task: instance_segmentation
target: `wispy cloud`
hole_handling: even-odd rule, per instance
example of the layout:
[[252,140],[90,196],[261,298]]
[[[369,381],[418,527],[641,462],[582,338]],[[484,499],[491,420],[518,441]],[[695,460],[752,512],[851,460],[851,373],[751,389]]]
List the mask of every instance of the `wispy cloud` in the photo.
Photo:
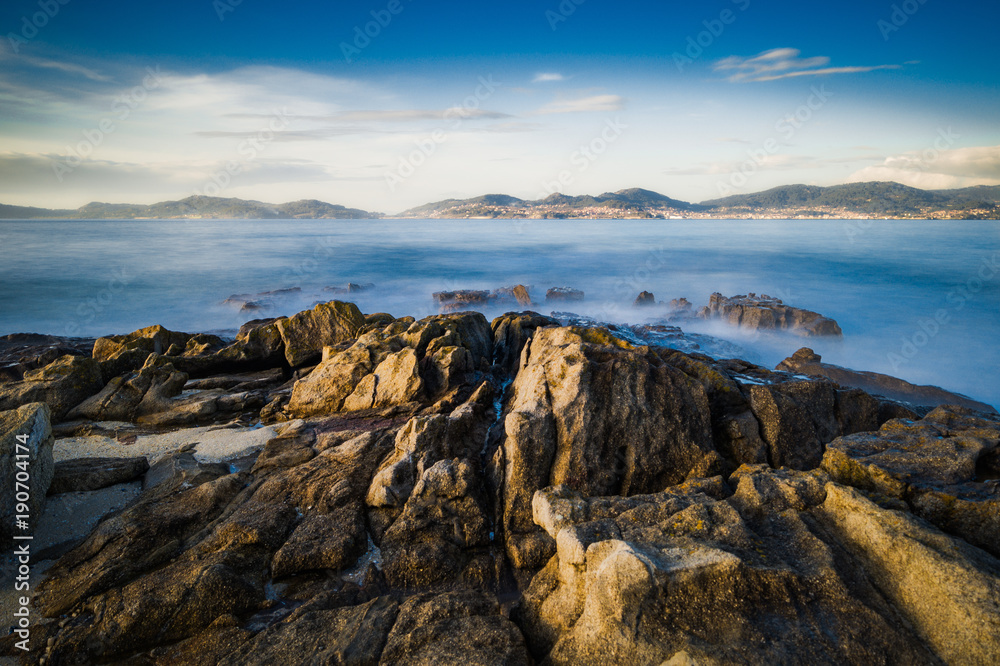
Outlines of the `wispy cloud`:
[[566,77],[559,73],[539,73],[533,78],[532,83],[557,82],[566,80]]
[[763,52],[753,57],[731,56],[716,63],[713,68],[716,72],[725,73],[730,82],[763,82],[796,77],[870,72],[885,69],[899,69],[900,65],[849,66],[829,67],[830,58],[826,56],[818,56],[806,58],[799,57],[801,53],[798,49],[788,48],[779,48]]
[[606,95],[594,95],[580,98],[554,101],[538,109],[535,113],[541,115],[586,112],[602,112],[617,111],[624,108],[625,99],[617,95],[604,94]]
[[942,151],[915,151],[885,158],[882,164],[870,166],[855,172],[848,178],[848,182],[864,182],[876,180],[889,180],[924,189],[941,189],[971,186],[1000,184],[1000,145],[949,149]]

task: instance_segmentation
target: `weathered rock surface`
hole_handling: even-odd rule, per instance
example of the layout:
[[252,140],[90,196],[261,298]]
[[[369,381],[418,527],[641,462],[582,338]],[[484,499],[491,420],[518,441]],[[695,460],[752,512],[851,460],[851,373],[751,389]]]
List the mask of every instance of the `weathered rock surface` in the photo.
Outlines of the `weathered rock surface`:
[[777,366],[777,370],[802,374],[817,377],[824,377],[842,386],[853,387],[894,400],[905,402],[915,406],[934,407],[947,404],[958,405],[980,411],[997,413],[993,407],[956,393],[950,392],[935,386],[915,385],[897,378],[877,373],[857,371],[822,362],[822,357],[808,348],[801,348]]
[[[744,467],[729,480],[737,489],[732,495],[721,479],[692,482],[651,496],[586,498],[562,486],[537,492],[534,501],[536,519],[557,543],[557,553],[531,583],[518,618],[536,659],[553,664],[772,663],[938,663],[990,663],[998,635],[996,560],[937,531],[920,525],[864,500],[853,490],[826,482],[824,474],[773,470]],[[917,597],[918,580],[948,576],[927,586],[945,603],[936,637],[918,622],[930,619],[932,605]],[[910,554],[921,557],[921,569],[904,572]],[[857,526],[860,534],[876,539],[848,538],[842,527]],[[862,566],[847,553],[862,554]],[[896,581],[913,581],[896,590]]]
[[22,381],[0,384],[0,410],[15,409],[23,405],[36,402],[44,402],[50,407],[53,421],[61,421],[71,409],[84,400],[100,391],[104,384],[100,366],[94,359],[75,355],[65,355],[43,367],[25,372]]
[[355,338],[365,323],[364,317],[355,304],[336,301],[316,305],[312,310],[304,311],[290,318],[277,320],[275,324],[283,342],[287,362],[292,368],[305,366],[320,360],[323,348]]
[[[908,409],[855,388],[669,348],[635,344],[656,338],[628,327],[564,326],[534,313],[509,313],[489,324],[477,313],[396,319],[384,312],[359,318],[353,335],[316,320],[314,309],[296,324],[302,351],[325,337],[318,366],[291,369],[281,319],[252,322],[229,347],[182,348],[172,342],[169,357],[143,349],[160,331],[132,340],[145,360],[80,407],[96,418],[120,417],[140,424],[80,423],[60,426],[71,437],[134,446],[134,455],[164,455],[143,473],[145,461],[63,463],[54,490],[97,486],[142,475],[143,482],[86,536],[61,539],[47,556],[60,558],[37,583],[31,655],[52,664],[124,663],[135,664],[395,663],[548,664],[997,663],[1000,614],[999,508],[1000,417],[957,407],[938,408],[920,420]],[[235,430],[258,435],[233,448],[217,426],[162,433],[161,429],[212,408],[212,416],[243,414]],[[251,430],[265,413],[294,422]],[[109,439],[121,426],[138,434],[133,444]],[[13,655],[11,639],[0,639],[0,648]]]
[[93,491],[117,484],[130,482],[143,475],[149,468],[149,464],[145,456],[135,458],[81,458],[62,461],[55,463],[53,477],[48,489],[49,495],[71,492]]
[[963,407],[945,406],[935,409],[918,422],[896,420],[885,423],[879,431],[857,434],[840,438],[830,443],[821,463],[835,481],[906,502],[913,513],[983,549],[1000,557],[1000,484],[996,481],[1000,476],[1000,423]]
[[90,356],[93,348],[94,339],[78,338],[68,338],[55,336],[34,334],[11,334],[0,337],[0,383],[21,380],[25,372],[43,367],[65,355]]
[[16,515],[28,515],[27,523],[34,527],[41,515],[46,494],[53,477],[53,442],[49,407],[42,403],[31,403],[14,410],[0,411],[0,491],[5,499],[0,510],[0,541],[6,545],[11,544],[11,536],[15,534],[28,535],[29,531],[15,529]]
[[634,306],[639,307],[645,307],[654,306],[656,303],[655,296],[651,292],[643,291],[637,297],[634,302]]
[[787,330],[806,337],[819,336],[842,336],[842,331],[836,321],[814,312],[785,305],[780,299],[764,295],[758,296],[754,293],[727,298],[718,293],[713,293],[708,308],[700,315],[709,318],[722,318],[732,325],[754,330]]
[[367,333],[342,352],[328,348],[326,359],[305,378],[295,384],[287,410],[296,417],[434,402],[446,394],[470,386],[476,375],[488,371],[492,360],[492,332],[484,317],[476,312],[429,317],[417,322],[397,320],[380,330]]

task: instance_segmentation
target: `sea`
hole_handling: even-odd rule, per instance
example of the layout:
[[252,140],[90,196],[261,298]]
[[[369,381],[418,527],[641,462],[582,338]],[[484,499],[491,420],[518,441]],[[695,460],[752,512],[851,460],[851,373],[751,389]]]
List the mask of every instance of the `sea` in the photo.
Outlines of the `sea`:
[[[633,302],[640,291],[652,292],[659,303],[686,297],[696,309],[708,303],[710,295],[765,294],[838,320],[844,338],[803,338],[787,333],[754,333],[733,328],[720,321],[691,320],[679,324],[685,332],[726,343],[702,345],[707,353],[735,355],[771,368],[802,346],[812,347],[827,363],[897,376],[917,384],[933,384],[1000,407],[1000,224],[994,221],[784,220],[386,220],[4,220],[0,221],[0,335],[25,332],[84,337],[123,333],[157,323],[173,330],[233,335],[249,319],[293,314],[323,300],[352,300],[365,312],[422,317],[438,312],[433,292],[527,285],[540,313],[560,312],[614,324],[664,323],[665,307],[635,308]],[[546,304],[546,289],[564,286],[584,291],[583,302]],[[257,301],[260,310],[241,311],[240,300]],[[489,318],[511,308],[495,307],[483,311]],[[373,287],[342,294],[350,283]]]

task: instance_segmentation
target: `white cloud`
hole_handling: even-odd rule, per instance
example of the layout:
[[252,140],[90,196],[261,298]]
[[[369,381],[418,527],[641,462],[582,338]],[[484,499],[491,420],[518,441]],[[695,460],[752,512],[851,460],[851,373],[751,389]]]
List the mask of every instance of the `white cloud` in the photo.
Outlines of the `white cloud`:
[[831,58],[824,56],[818,56],[807,58],[800,58],[800,50],[791,48],[779,48],[763,52],[753,57],[730,56],[716,63],[713,68],[717,72],[727,73],[730,82],[763,82],[795,77],[868,72],[883,69],[899,69],[899,65],[854,66],[827,67]]
[[852,174],[846,182],[864,182],[876,180],[899,182],[903,184],[924,189],[945,189],[971,186],[1000,184],[1000,146],[986,146],[939,150],[932,148],[922,151],[915,151],[886,158],[882,164],[867,167]]
[[617,111],[623,109],[625,100],[622,96],[606,94],[573,99],[553,101],[534,112],[541,115],[586,112],[600,112]]
[[556,82],[567,80],[562,74],[558,73],[537,73],[531,83]]

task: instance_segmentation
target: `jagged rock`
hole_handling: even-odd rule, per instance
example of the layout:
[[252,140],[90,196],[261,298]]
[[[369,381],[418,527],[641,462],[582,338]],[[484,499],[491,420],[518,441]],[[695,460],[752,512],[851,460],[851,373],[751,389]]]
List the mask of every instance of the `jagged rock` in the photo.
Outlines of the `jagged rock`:
[[519,305],[526,307],[530,307],[532,303],[528,287],[521,285],[517,285],[512,288],[512,294]]
[[45,403],[31,403],[12,410],[0,411],[0,491],[6,499],[0,511],[0,541],[9,546],[13,534],[28,535],[29,531],[16,528],[17,515],[28,515],[27,522],[33,529],[41,515],[46,494],[53,477],[53,440],[50,419],[51,411]]
[[50,407],[52,421],[61,421],[71,409],[84,400],[101,390],[104,384],[100,366],[94,359],[73,355],[66,355],[41,368],[25,372],[22,381],[0,385],[0,410],[15,409],[23,405],[36,402],[44,402]]
[[[732,325],[755,330],[788,330],[801,336],[842,336],[842,331],[836,321],[814,312],[785,305],[781,300],[765,295],[757,296],[756,294],[742,295],[727,298],[718,293],[713,293],[710,298],[710,304],[704,314],[705,318],[715,317],[725,319]],[[699,310],[699,317],[704,315]]]
[[514,394],[505,419],[502,468],[504,480],[503,518],[509,556],[517,567],[539,566],[551,553],[551,548],[532,525],[530,503],[533,492],[550,484],[565,484],[584,493],[627,495],[659,489],[680,482],[708,457],[719,457],[712,446],[708,398],[704,387],[667,362],[654,349],[633,347],[600,329],[566,328],[538,328],[522,356],[522,365],[513,384]]
[[689,312],[693,306],[686,298],[680,298],[678,299],[672,299],[669,303],[669,307],[672,311],[683,312]]
[[987,418],[964,407],[945,406],[937,408],[920,421],[889,421],[877,432],[862,433],[836,439],[828,445],[822,465],[835,481],[881,495],[907,501],[914,513],[943,529],[1000,557],[1000,485],[991,479],[1000,478],[1000,418]]
[[149,355],[154,353],[163,356],[192,356],[203,355],[222,348],[225,344],[217,336],[170,331],[162,326],[156,325],[137,330],[129,334],[99,338],[94,344],[93,357],[100,363],[103,376],[107,380],[136,371],[143,367]]
[[176,371],[173,366],[157,355],[150,353],[145,364],[137,373],[113,378],[100,392],[81,403],[68,415],[72,418],[87,418],[97,421],[133,421],[140,416],[155,413],[169,408],[169,400],[180,393],[188,379],[188,375]]
[[489,522],[474,466],[465,459],[440,460],[424,471],[407,499],[402,513],[383,536],[381,546],[386,578],[392,586],[404,589],[425,588],[436,583],[462,581],[473,587],[485,584],[492,579],[492,558],[486,550],[490,544]]
[[470,379],[489,368],[492,351],[492,337],[488,323],[479,312],[429,317],[417,322],[396,320],[382,330],[366,333],[347,349],[340,351],[328,347],[325,360],[306,377],[295,383],[287,410],[296,417],[403,405],[409,403],[430,402],[471,383]]
[[894,377],[877,373],[857,371],[822,362],[822,357],[809,348],[801,348],[777,366],[777,370],[827,378],[843,386],[853,387],[894,400],[900,401],[918,406],[933,407],[948,404],[958,405],[979,411],[997,413],[992,406],[971,399],[963,395],[947,391],[936,386],[916,385]]
[[639,307],[647,307],[656,305],[655,296],[651,292],[643,291],[637,297],[634,302],[634,306]]
[[439,307],[442,312],[456,312],[469,309],[473,307],[485,307],[490,303],[490,290],[459,290],[455,291],[434,292],[431,297],[439,304]]
[[48,489],[48,495],[71,492],[91,491],[117,484],[130,482],[144,474],[150,468],[146,457],[135,458],[80,458],[62,461],[55,463],[52,481]]
[[809,663],[885,663],[936,663],[936,659],[883,599],[854,561],[844,556],[843,546],[817,527],[816,513],[829,494],[820,474],[746,468],[733,478],[739,489],[730,498],[721,479],[671,488],[661,493],[631,497],[584,497],[564,487],[544,489],[535,495],[535,514],[557,545],[556,557],[532,580],[519,613],[519,621],[537,661],[554,664]]
[[289,365],[294,368],[310,365],[320,360],[323,347],[355,338],[365,323],[364,317],[355,304],[336,301],[316,305],[312,310],[303,311],[289,318],[276,320],[275,324],[283,342],[286,359]]
[[517,370],[524,345],[538,328],[546,326],[559,326],[558,320],[530,311],[519,313],[508,313],[494,319],[491,325],[494,343],[494,362],[505,371],[507,375],[513,376]]
[[546,295],[546,301],[552,302],[579,301],[583,301],[585,296],[583,291],[568,287],[555,287],[547,290]]
[[400,664],[427,666],[459,663],[475,666],[499,665],[520,666],[532,663],[525,646],[524,638],[518,628],[501,614],[499,603],[483,592],[463,591],[436,595],[426,594],[410,597],[400,608],[398,616],[386,643],[379,664],[385,666]]

